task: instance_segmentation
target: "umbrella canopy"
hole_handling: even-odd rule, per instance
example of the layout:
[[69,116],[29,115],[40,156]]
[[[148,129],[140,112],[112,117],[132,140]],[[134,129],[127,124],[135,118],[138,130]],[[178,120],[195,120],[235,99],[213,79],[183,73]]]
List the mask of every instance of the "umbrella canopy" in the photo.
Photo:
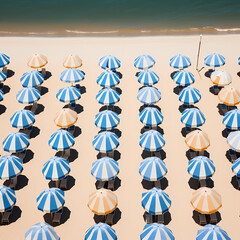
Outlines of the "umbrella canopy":
[[210,146],[210,141],[208,135],[204,132],[200,130],[196,130],[192,131],[186,135],[185,143],[187,144],[189,148],[195,151],[202,151],[206,149]]
[[158,75],[153,71],[151,70],[147,70],[140,72],[138,76],[138,82],[146,86],[150,86],[155,84],[158,83],[159,79]]
[[16,111],[10,119],[12,126],[13,127],[21,129],[27,128],[31,126],[35,121],[35,114],[32,112],[28,110],[22,109],[23,110]]
[[78,55],[73,55],[71,54],[69,55],[65,58],[63,62],[63,66],[67,68],[77,68],[82,66],[82,61],[79,57]]
[[29,71],[23,74],[23,75],[20,79],[20,81],[23,87],[37,87],[37,86],[42,84],[44,80],[44,76],[39,72],[36,70],[31,70],[33,71]]
[[137,57],[134,61],[134,66],[139,69],[141,70],[144,69],[148,69],[154,66],[155,62],[155,60],[149,55],[141,55]]
[[121,63],[119,59],[118,60],[115,56],[109,55],[107,55],[105,56],[100,59],[98,64],[101,68],[106,69],[114,70],[120,67]]
[[40,54],[32,54],[34,55],[30,57],[27,63],[27,64],[29,67],[37,69],[37,68],[41,68],[47,64],[48,62],[47,58],[44,55]]
[[185,124],[187,126],[185,127],[192,128],[202,126],[205,122],[206,119],[205,118],[203,114],[199,109],[195,108],[191,108],[183,111],[181,117],[181,122]]
[[162,190],[154,187],[155,188],[153,188],[142,194],[142,206],[145,210],[147,212],[154,215],[160,215],[168,211],[171,205],[171,200],[169,199],[169,195]]
[[10,56],[9,58],[6,54],[0,53],[0,66],[1,68],[5,66],[10,63]]
[[141,147],[148,151],[156,151],[161,150],[165,143],[165,139],[164,141],[162,134],[155,130],[150,130],[145,132],[140,136],[140,141],[139,143]]
[[181,86],[188,86],[195,82],[194,76],[190,71],[186,70],[181,70],[174,74],[173,80],[177,83],[175,84],[177,84]]
[[161,113],[157,108],[153,107],[146,107],[139,113],[140,121],[146,126],[155,127],[162,123],[163,119],[163,115]]
[[183,69],[189,67],[191,64],[190,58],[181,54],[179,54],[175,56],[170,59],[170,66],[177,69]]
[[187,86],[189,87],[184,88],[179,94],[179,101],[183,102],[183,103],[188,105],[197,103],[201,99],[201,95],[199,90],[193,87]]
[[146,104],[148,105],[157,103],[161,98],[161,93],[157,88],[153,87],[147,87],[149,86],[141,88],[138,92],[137,98],[141,103]]
[[232,87],[225,87],[219,92],[218,97],[221,102],[226,105],[231,106],[237,105],[240,101],[240,92],[236,89]]
[[65,109],[61,109],[56,115],[54,119],[54,123],[59,127],[63,128],[67,128],[73,125],[77,121],[78,117],[77,113],[69,108],[63,108]]
[[239,109],[235,109],[230,111],[229,111],[226,113],[225,114],[222,123],[223,121],[223,123],[226,127],[227,128],[233,130],[240,130],[240,111]]
[[240,152],[240,131],[234,131],[236,132],[231,132],[228,136],[227,138],[227,142],[231,149],[236,150],[234,151]]
[[55,181],[60,180],[66,177],[70,171],[69,162],[66,160],[60,157],[52,157],[54,158],[50,158],[44,165],[42,171],[43,174],[47,180],[51,180]]
[[100,152],[107,153],[107,152],[111,152],[119,146],[118,136],[114,133],[106,131],[102,131],[104,132],[101,132],[95,136],[93,141],[92,143],[95,149],[96,150]]
[[26,88],[24,88],[19,91],[16,97],[19,103],[28,104],[32,104],[40,99],[40,93],[36,88],[28,87]]
[[102,181],[107,181],[111,180],[115,178],[119,172],[119,167],[118,162],[117,162],[111,158],[107,157],[103,157],[103,158],[96,160],[98,161],[93,162],[92,166],[91,173],[97,180]]
[[59,102],[69,103],[73,103],[80,99],[81,98],[81,94],[80,90],[75,87],[71,86],[69,87],[65,87],[59,90],[57,94],[56,95],[57,99],[61,101]]
[[14,206],[16,202],[16,198],[15,191],[5,186],[0,186],[0,212],[4,212],[9,210]]
[[116,194],[109,190],[103,188],[96,191],[89,196],[88,205],[89,209],[94,213],[98,215],[106,215],[110,213],[116,209],[118,204],[118,200]]
[[225,64],[225,57],[224,57],[221,55],[217,53],[213,53],[213,54],[208,55],[204,60],[205,65],[213,67],[219,67]]
[[85,73],[78,69],[67,69],[65,70],[61,73],[60,80],[64,82],[70,83],[74,84],[73,83],[81,82],[80,81],[84,80],[85,76]]
[[101,85],[100,86],[105,88],[105,87],[109,88],[114,87],[119,84],[120,80],[118,75],[114,72],[110,70],[106,70],[106,71],[100,74],[97,79],[97,84]]
[[22,165],[23,163],[21,159],[13,155],[8,155],[10,156],[4,156],[0,158],[0,179],[9,179],[13,178],[17,176],[23,171],[23,167]]
[[175,238],[173,235],[171,230],[163,224],[157,223],[151,223],[153,224],[148,224],[144,226],[143,231],[140,236],[140,239],[143,240],[174,240]]
[[25,134],[18,132],[12,132],[7,136],[3,142],[3,147],[4,151],[6,151],[12,153],[21,152],[25,150],[29,145],[29,137]]
[[0,82],[2,82],[6,80],[7,76],[7,74],[1,71],[0,72]]
[[50,189],[46,189],[38,196],[37,200],[37,204],[38,210],[48,213],[56,212],[63,208],[63,206],[65,203],[65,193],[61,190],[57,188],[48,188]]
[[240,158],[236,159],[238,160],[235,160],[232,166],[232,170],[234,174],[235,173],[239,179],[240,177]]
[[139,172],[143,179],[150,181],[157,181],[161,179],[166,175],[167,171],[166,165],[164,161],[157,157],[147,157],[149,158],[145,158],[140,164]]
[[4,100],[3,99],[4,94],[2,90],[0,90],[0,101]]
[[117,113],[114,112],[109,110],[104,110],[95,115],[95,125],[101,129],[104,130],[110,130],[114,128],[118,125],[120,120]]
[[48,142],[51,147],[56,150],[61,151],[65,150],[70,149],[70,147],[74,145],[75,141],[74,140],[74,136],[67,131],[65,130],[60,129],[51,135],[49,142]]
[[103,105],[108,105],[106,106],[113,105],[119,101],[120,99],[120,95],[116,90],[109,88],[105,88],[101,90],[100,90],[97,95],[96,98],[98,102],[99,103]]
[[203,214],[211,214],[217,212],[218,210],[222,205],[221,200],[221,196],[214,190],[210,188],[205,187],[201,187],[201,188],[195,191],[192,195],[191,203],[195,210]]
[[38,223],[32,226],[25,234],[25,240],[60,240],[59,236],[58,236],[54,230],[54,228],[50,225],[44,222],[45,223]]
[[217,70],[219,71],[214,71],[211,75],[210,77],[212,82],[216,85],[221,87],[224,86],[228,85],[232,82],[232,78],[230,74],[230,73],[226,72],[228,71],[222,70]]

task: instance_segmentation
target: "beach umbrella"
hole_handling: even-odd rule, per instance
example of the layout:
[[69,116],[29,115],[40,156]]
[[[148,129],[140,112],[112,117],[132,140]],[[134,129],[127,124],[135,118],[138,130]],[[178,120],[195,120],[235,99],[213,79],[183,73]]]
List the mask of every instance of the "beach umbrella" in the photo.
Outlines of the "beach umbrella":
[[148,105],[157,103],[161,98],[161,93],[157,88],[153,87],[147,87],[149,86],[141,88],[138,92],[137,99],[142,103]]
[[146,126],[155,127],[162,123],[163,119],[163,115],[162,114],[157,108],[153,107],[146,107],[139,113],[140,121]]
[[189,67],[191,64],[190,58],[181,54],[179,54],[175,56],[170,59],[170,66],[177,69],[183,69]]
[[27,64],[29,67],[37,69],[37,68],[41,68],[47,64],[48,62],[47,58],[44,55],[40,54],[32,54],[34,55],[30,57],[27,63]]
[[199,109],[195,108],[189,108],[185,110],[184,110],[181,115],[181,122],[185,124],[187,126],[185,127],[192,128],[202,126],[204,124],[206,119],[205,118],[203,114]]
[[220,227],[216,225],[208,224],[201,229],[199,231],[198,229],[197,236],[196,240],[231,240],[231,239],[228,235],[226,231],[225,231]]
[[174,74],[173,79],[176,83],[177,84],[181,86],[188,86],[195,82],[194,76],[190,71],[186,70],[181,70]]
[[87,204],[90,210],[94,213],[98,215],[106,215],[112,212],[117,208],[118,202],[117,195],[110,190],[108,190],[103,188],[96,191],[89,196],[88,204]]
[[238,109],[233,109],[235,110],[228,111],[228,112],[224,114],[223,123],[226,127],[227,128],[233,130],[240,130],[240,110]]
[[36,88],[28,87],[26,88],[24,88],[19,91],[16,97],[19,103],[27,104],[31,104],[39,100],[40,98],[40,93]]
[[192,131],[186,135],[185,143],[187,144],[189,148],[195,151],[202,151],[206,149],[210,146],[210,141],[208,135],[204,132],[200,130],[196,130]]
[[151,223],[153,224],[149,224],[145,225],[141,234],[140,237],[141,240],[174,240],[175,238],[173,235],[171,230],[163,224],[157,223]]
[[78,57],[80,56],[76,55],[71,54],[69,55],[65,58],[63,62],[63,66],[67,68],[78,68],[82,66],[82,60]]
[[106,69],[114,70],[120,67],[121,63],[119,59],[118,60],[115,56],[109,55],[107,55],[105,56],[100,59],[98,64],[101,68]]
[[235,173],[239,179],[240,177],[240,158],[236,159],[238,160],[235,160],[232,166],[232,170],[234,174]]
[[222,89],[221,90],[218,95],[219,100],[224,104],[228,106],[232,106],[237,105],[240,101],[240,92],[236,89],[232,87],[225,87]]
[[51,135],[49,142],[48,142],[51,147],[56,150],[61,151],[65,150],[70,149],[70,147],[74,145],[75,141],[74,140],[74,136],[67,131],[65,130],[60,129]]
[[25,150],[29,145],[29,137],[25,134],[18,132],[12,132],[7,136],[3,142],[3,147],[4,151],[6,151],[12,153],[21,152]]
[[218,210],[222,205],[221,200],[221,196],[214,190],[210,188],[205,187],[201,187],[201,188],[195,191],[194,192],[192,195],[191,203],[195,210],[200,213],[203,214],[211,214],[217,212]]
[[107,224],[100,222],[96,224],[95,224],[92,226],[86,231],[84,240],[117,240],[116,231]]
[[217,53],[212,53],[214,54],[211,54],[206,57],[205,57],[204,61],[205,65],[213,67],[219,67],[225,64],[225,57],[224,57],[221,55]]
[[150,86],[155,84],[159,81],[159,77],[158,76],[154,71],[150,70],[146,70],[141,72],[138,74],[138,82],[146,86]]
[[59,111],[54,118],[54,123],[59,127],[63,128],[67,128],[74,125],[76,122],[78,118],[78,117],[77,113],[69,108],[64,108]]
[[38,223],[32,226],[25,234],[25,240],[60,240],[59,236],[56,233],[53,227],[50,225],[44,222],[45,223]]
[[119,144],[118,137],[115,133],[107,131],[102,131],[104,132],[101,132],[95,136],[93,141],[92,143],[95,149],[96,150],[100,152],[106,153],[111,152],[118,147]]
[[73,83],[81,82],[80,81],[84,80],[85,76],[85,73],[82,71],[78,69],[67,69],[65,70],[61,73],[60,80],[64,82],[70,83],[74,84]]
[[99,159],[94,162],[93,161],[91,172],[92,176],[94,176],[97,180],[102,181],[109,181],[115,178],[119,172],[119,167],[118,162],[117,162],[111,158],[107,157],[102,157],[104,158]]
[[219,71],[214,71],[211,75],[210,77],[212,82],[216,85],[221,87],[224,86],[228,85],[232,82],[232,78],[230,74],[230,73],[226,72],[228,71],[222,70],[217,70]]
[[240,56],[238,59],[238,63],[240,66]]
[[99,103],[103,105],[108,105],[106,106],[112,105],[116,103],[120,100],[120,95],[116,90],[109,88],[105,88],[101,90],[100,90],[97,95],[96,98],[98,102]]
[[1,71],[0,72],[0,82],[2,82],[6,80],[7,76],[7,74]]
[[66,160],[60,157],[55,157],[57,156],[50,158],[44,165],[42,171],[43,174],[47,180],[51,180],[55,181],[60,180],[66,177],[70,171],[69,162]]
[[147,157],[149,158],[145,158],[140,164],[139,172],[143,179],[150,181],[157,181],[161,179],[166,175],[167,171],[166,165],[164,161],[157,157]]
[[10,56],[9,58],[6,54],[0,53],[0,68],[4,67],[5,66],[10,63]]
[[141,70],[146,69],[148,69],[154,66],[155,62],[155,60],[149,55],[141,55],[137,57],[134,61],[134,66],[139,69]]
[[0,186],[0,212],[4,212],[10,210],[14,206],[16,202],[16,198],[15,191],[5,186]]
[[154,187],[154,188],[151,189],[144,193],[142,193],[142,206],[145,210],[147,212],[153,215],[160,215],[168,211],[171,205],[171,201],[168,194],[166,193],[162,190]]
[[73,103],[77,101],[77,100],[81,98],[81,94],[80,90],[75,87],[71,86],[69,87],[65,87],[59,90],[57,94],[56,95],[57,99],[61,101],[59,102],[69,103]]
[[108,110],[104,110],[95,115],[95,125],[101,129],[104,130],[110,130],[114,128],[118,125],[120,120],[118,114],[112,111]]
[[29,71],[23,74],[23,75],[20,79],[20,81],[23,87],[37,87],[37,86],[42,84],[44,80],[44,76],[39,72],[36,70],[31,70],[33,71]]
[[184,88],[179,94],[179,101],[183,102],[184,104],[189,105],[197,103],[201,99],[201,95],[199,90],[193,87],[187,86],[189,87]]
[[231,132],[228,136],[227,138],[227,142],[231,149],[236,150],[234,151],[240,152],[240,131],[234,131],[236,132]]
[[114,72],[110,70],[106,70],[106,71],[100,74],[97,79],[97,84],[101,85],[99,86],[106,88],[104,87],[110,88],[114,87],[119,84],[120,80],[118,75]]
[[141,147],[148,151],[156,151],[161,150],[165,143],[165,139],[164,141],[162,134],[155,130],[150,130],[145,132],[140,136],[140,141],[139,143]]
[[35,114],[32,112],[28,110],[22,109],[23,110],[16,111],[10,119],[10,121],[12,125],[12,127],[18,128],[20,129],[24,129],[30,127],[35,121]]
[[3,99],[4,94],[2,90],[0,90],[0,101],[4,100]]

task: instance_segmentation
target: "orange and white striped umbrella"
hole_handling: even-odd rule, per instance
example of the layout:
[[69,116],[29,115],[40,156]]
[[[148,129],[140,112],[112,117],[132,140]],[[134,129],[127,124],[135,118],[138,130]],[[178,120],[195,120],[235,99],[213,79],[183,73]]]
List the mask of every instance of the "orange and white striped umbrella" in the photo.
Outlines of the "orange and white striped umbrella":
[[202,151],[206,149],[210,146],[210,142],[209,138],[207,134],[200,130],[195,130],[187,134],[185,141],[185,142],[189,147],[191,149],[195,151]]
[[55,124],[59,127],[64,128],[66,128],[72,126],[77,121],[78,117],[76,112],[68,108],[64,108],[66,109],[63,109],[57,113],[54,119]]
[[240,92],[236,89],[232,87],[225,87],[219,92],[218,96],[219,100],[224,104],[229,105],[227,106],[232,106],[237,105],[240,101]]
[[109,190],[103,188],[96,191],[89,196],[88,206],[90,210],[94,213],[98,215],[106,215],[110,213],[115,210],[118,204],[118,200],[116,194]]
[[64,61],[63,64],[64,67],[69,68],[77,68],[82,66],[82,61],[79,56],[75,55],[74,55],[70,54],[72,55],[67,56]]
[[219,71],[214,71],[211,75],[211,80],[213,83],[214,84],[218,86],[224,86],[228,85],[232,82],[232,78],[230,74],[230,73],[226,72],[228,71],[222,70],[217,70]]
[[222,205],[221,199],[221,195],[219,194],[214,190],[210,188],[204,187],[201,188],[193,193],[192,196],[191,203],[195,210],[203,214],[211,214],[218,211],[218,210]]
[[27,63],[28,66],[32,68],[36,68],[34,69],[40,68],[46,65],[48,62],[47,58],[44,55],[40,54],[34,54],[34,55],[30,57]]

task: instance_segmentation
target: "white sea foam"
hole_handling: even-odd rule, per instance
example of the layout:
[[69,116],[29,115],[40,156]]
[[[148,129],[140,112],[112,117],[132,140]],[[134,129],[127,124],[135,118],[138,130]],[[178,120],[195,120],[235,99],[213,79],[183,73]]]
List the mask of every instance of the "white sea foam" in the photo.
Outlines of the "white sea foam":
[[221,28],[215,28],[217,31],[222,32],[229,32],[236,31],[240,31],[240,28],[225,28],[227,29]]
[[70,30],[66,29],[65,31],[69,33],[82,34],[106,34],[117,33],[120,32],[116,30],[110,31],[95,32],[88,32],[84,31]]

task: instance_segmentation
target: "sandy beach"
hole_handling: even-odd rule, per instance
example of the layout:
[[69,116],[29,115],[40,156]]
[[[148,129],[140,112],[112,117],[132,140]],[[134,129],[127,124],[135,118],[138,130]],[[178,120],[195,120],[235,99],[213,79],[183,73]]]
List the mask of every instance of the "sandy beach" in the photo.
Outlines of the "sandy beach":
[[[164,119],[161,127],[164,131],[164,138],[167,144],[162,148],[166,153],[165,163],[168,169],[167,175],[168,185],[165,191],[169,194],[172,204],[170,209],[171,219],[168,225],[177,240],[192,240],[196,238],[197,230],[202,228],[193,219],[193,208],[190,203],[193,190],[188,183],[190,176],[187,172],[188,160],[186,156],[187,147],[182,136],[181,131],[184,126],[180,120],[181,114],[178,109],[181,104],[173,90],[177,86],[170,76],[174,69],[169,66],[169,59],[176,54],[181,53],[191,58],[192,65],[189,69],[194,75],[196,80],[193,86],[200,90],[202,98],[196,105],[206,117],[206,123],[200,128],[207,133],[211,142],[208,152],[216,167],[216,171],[212,179],[214,183],[214,188],[222,197],[221,220],[218,225],[225,229],[232,240],[239,239],[240,213],[240,193],[231,184],[232,177],[231,164],[225,155],[229,148],[225,139],[221,134],[225,127],[222,123],[223,116],[219,114],[217,106],[219,102],[218,97],[209,92],[212,82],[204,74],[209,69],[205,66],[199,75],[196,70],[196,60],[199,36],[161,36],[163,37],[95,38],[52,38],[4,37],[0,38],[1,51],[11,57],[11,64],[7,67],[15,73],[12,77],[8,78],[4,84],[9,87],[9,92],[4,95],[4,100],[0,103],[6,107],[6,111],[0,115],[0,139],[1,143],[9,133],[16,130],[11,125],[9,120],[15,111],[25,107],[16,101],[16,95],[21,88],[20,78],[24,72],[30,70],[26,63],[29,57],[34,53],[41,53],[47,56],[49,63],[45,66],[52,75],[41,85],[49,91],[40,97],[39,104],[44,105],[44,110],[36,116],[35,126],[39,129],[39,135],[31,139],[29,148],[33,153],[33,158],[24,164],[24,169],[22,173],[28,180],[27,185],[21,189],[16,191],[17,201],[16,206],[21,210],[21,216],[14,222],[8,225],[0,226],[0,238],[6,240],[24,239],[24,234],[33,224],[44,221],[43,213],[37,209],[36,199],[41,192],[49,186],[42,173],[43,164],[57,153],[47,144],[51,134],[58,129],[53,122],[54,115],[65,105],[56,99],[56,94],[59,89],[69,85],[60,81],[60,75],[64,68],[62,64],[65,57],[71,53],[79,55],[83,61],[83,65],[80,69],[86,73],[86,79],[79,84],[87,89],[78,102],[83,108],[76,125],[81,129],[81,134],[75,138],[74,148],[78,154],[77,158],[70,163],[71,170],[70,174],[75,180],[75,185],[69,190],[65,192],[66,200],[65,206],[69,212],[69,219],[55,229],[61,240],[84,239],[85,231],[94,224],[93,214],[87,207],[88,196],[95,191],[95,180],[90,173],[92,164],[97,158],[97,154],[92,145],[92,140],[99,130],[94,124],[95,115],[102,106],[96,101],[95,96],[101,88],[96,83],[97,76],[103,71],[98,65],[99,58],[110,53],[122,61],[119,71],[122,75],[119,87],[122,91],[120,102],[116,104],[122,110],[118,127],[121,132],[120,145],[117,149],[121,155],[118,161],[120,169],[119,178],[122,184],[115,192],[118,197],[119,203],[118,207],[121,212],[121,218],[113,227],[116,231],[119,240],[140,239],[140,235],[145,224],[143,217],[144,210],[141,205],[141,194],[146,191],[141,184],[142,178],[138,173],[142,150],[139,144],[140,131],[143,126],[139,120],[139,109],[141,105],[137,98],[138,89],[141,87],[135,75],[137,71],[133,65],[134,59],[141,54],[149,54],[157,61],[153,69],[160,76],[160,80],[156,87],[162,92],[162,98],[157,104],[161,109]],[[233,80],[231,86],[240,89],[240,78],[237,74],[240,70],[237,60],[240,55],[240,35],[203,36],[202,46],[200,55],[199,68],[204,67],[203,57],[215,52],[222,54],[226,59],[226,65],[220,68],[228,71],[232,76]],[[9,154],[4,152],[1,144],[0,151],[1,156]]]

